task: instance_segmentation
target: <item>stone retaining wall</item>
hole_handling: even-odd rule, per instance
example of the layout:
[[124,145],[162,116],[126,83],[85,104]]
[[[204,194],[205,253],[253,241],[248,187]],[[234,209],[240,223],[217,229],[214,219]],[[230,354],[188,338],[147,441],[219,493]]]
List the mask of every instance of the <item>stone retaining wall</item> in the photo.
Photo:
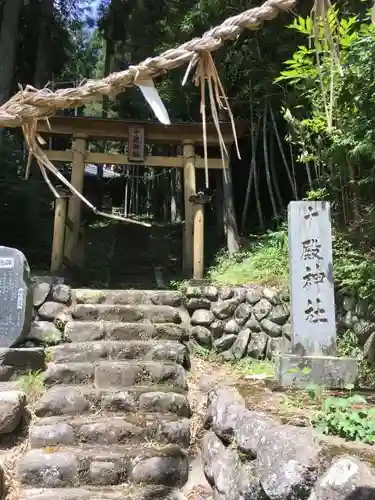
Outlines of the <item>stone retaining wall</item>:
[[208,394],[208,409],[206,417],[206,427],[209,431],[203,436],[202,447],[202,456],[205,474],[214,491],[214,500],[344,500],[369,500],[375,498],[375,475],[370,466],[353,455],[347,453],[347,449],[336,440],[333,444],[327,439],[318,436],[313,430],[281,424],[265,414],[248,410],[240,393],[235,388],[218,388]]
[[225,360],[238,360],[247,356],[260,360],[271,359],[275,353],[286,352],[290,350],[291,329],[290,320],[290,308],[286,298],[275,289],[258,287],[228,287],[218,288],[214,286],[197,287],[189,286],[184,291],[184,304],[191,317],[191,334],[198,344],[207,349],[213,349]]
[[[291,324],[289,296],[275,289],[266,287],[223,287],[207,286],[203,287],[189,286],[184,291],[184,304],[190,315],[192,330],[192,336],[201,347],[218,352],[224,360],[238,360],[246,356],[260,360],[271,359],[275,353],[290,352],[291,348]],[[348,329],[354,332],[364,352],[364,356],[370,363],[375,363],[375,303],[336,294],[336,304],[338,335]]]
[[372,363],[375,363],[375,303],[365,300],[356,300],[354,297],[344,296],[341,298],[336,298],[337,316],[337,320],[338,326],[341,331],[350,330],[355,334],[359,342],[359,344],[364,350],[364,355],[367,360]]
[[33,285],[33,297],[34,319],[27,340],[24,344],[25,347],[32,347],[54,345],[58,344],[64,340],[64,332],[65,324],[71,320],[70,308],[72,299],[72,291],[70,286],[60,283],[54,284],[50,281],[39,281]]

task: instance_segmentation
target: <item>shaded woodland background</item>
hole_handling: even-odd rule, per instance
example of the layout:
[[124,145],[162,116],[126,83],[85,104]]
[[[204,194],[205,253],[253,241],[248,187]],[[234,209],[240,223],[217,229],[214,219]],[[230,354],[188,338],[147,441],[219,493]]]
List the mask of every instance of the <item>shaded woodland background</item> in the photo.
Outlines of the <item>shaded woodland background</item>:
[[[373,127],[374,102],[371,58],[375,61],[375,38],[371,32],[361,38],[362,49],[350,45],[351,57],[356,59],[356,84],[345,98],[342,84],[337,87],[338,102],[346,102],[346,111],[339,107],[341,121],[352,115],[356,96],[367,97],[361,109],[367,112],[357,114],[355,125],[347,120],[346,127],[353,133],[335,149],[332,137],[327,135],[314,103],[320,104],[316,74],[311,76],[308,63],[301,63],[298,70],[304,74],[275,82],[285,68],[285,64],[302,45],[308,46],[308,33],[301,29],[288,29],[296,16],[285,13],[256,32],[248,32],[216,53],[214,57],[235,117],[248,123],[248,134],[240,141],[241,161],[232,151],[231,160],[238,228],[245,241],[252,234],[277,229],[285,217],[285,210],[290,200],[307,196],[332,200],[335,219],[343,237],[371,257],[374,238],[373,164],[374,150],[372,136],[364,137]],[[230,16],[260,4],[260,0],[42,0],[1,0],[0,6],[0,100],[3,104],[21,85],[48,86],[53,89],[75,86],[85,79],[103,77],[201,34]],[[2,135],[0,161],[0,244],[22,248],[33,266],[48,267],[50,255],[53,211],[53,198],[34,165],[29,181],[23,181],[26,159],[25,151],[20,131],[6,131]],[[167,222],[177,222],[182,218],[181,177],[175,172],[126,167],[119,170],[120,179],[107,180],[99,175],[86,181],[85,187],[100,204],[105,194],[112,196],[112,203],[121,207],[127,185],[129,198],[124,212]],[[184,69],[171,72],[156,83],[173,122],[200,120],[198,89],[191,83],[181,88]],[[130,89],[114,100],[105,99],[79,110],[67,110],[66,113],[140,120],[155,119],[137,89]],[[336,2],[340,19],[357,18],[356,32],[360,32],[359,22],[366,22],[371,1],[344,0]],[[223,243],[215,224],[217,217],[214,203],[208,214],[208,232],[212,256]],[[92,150],[123,151],[124,145],[91,143]],[[313,2],[301,1],[297,13],[304,17],[309,15]],[[86,224],[102,224],[85,212]],[[212,177],[210,188],[215,196],[216,182]],[[355,80],[348,74],[347,86]],[[62,149],[71,145],[65,143],[57,145]],[[169,149],[154,154],[169,154]],[[285,119],[291,109],[294,116]],[[308,132],[305,121],[310,119]]]

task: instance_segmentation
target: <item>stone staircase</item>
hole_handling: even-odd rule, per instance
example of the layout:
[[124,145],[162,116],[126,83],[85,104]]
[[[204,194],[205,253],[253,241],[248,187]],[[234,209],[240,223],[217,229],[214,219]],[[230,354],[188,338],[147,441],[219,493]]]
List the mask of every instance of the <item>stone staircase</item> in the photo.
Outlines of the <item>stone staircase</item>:
[[46,390],[37,403],[35,410],[36,418],[30,430],[30,449],[22,458],[18,468],[18,476],[21,487],[20,500],[181,500],[185,498],[181,491],[188,478],[189,466],[186,450],[189,446],[190,438],[189,424],[190,410],[187,394],[186,370],[190,367],[188,350],[184,343],[188,338],[188,324],[180,307],[182,300],[180,293],[165,291],[117,291],[75,290],[73,294],[72,319],[65,327],[66,343],[47,349],[48,364],[44,376]]

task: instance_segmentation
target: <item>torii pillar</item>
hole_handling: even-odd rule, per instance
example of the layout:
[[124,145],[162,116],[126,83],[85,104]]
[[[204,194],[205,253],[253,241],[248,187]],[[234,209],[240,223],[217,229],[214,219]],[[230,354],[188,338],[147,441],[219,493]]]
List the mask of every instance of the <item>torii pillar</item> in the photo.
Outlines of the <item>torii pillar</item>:
[[[79,245],[79,241],[81,220],[81,201],[79,197],[73,195],[69,200],[66,224],[66,235],[64,255],[68,265],[74,264],[78,264],[77,259],[77,250]],[[86,136],[82,135],[74,135],[73,150],[73,156],[71,178],[71,183],[76,190],[81,193],[83,192],[86,146]]]
[[184,166],[183,170],[184,178],[184,202],[185,220],[184,229],[183,252],[183,271],[186,276],[191,277],[193,270],[193,249],[194,243],[193,239],[194,221],[194,208],[190,200],[192,196],[196,194],[196,183],[195,160],[195,149],[194,142],[190,140],[185,140],[183,143],[183,148]]
[[211,196],[202,192],[200,192],[190,197],[190,201],[194,207],[194,227],[193,250],[193,278],[196,280],[201,280],[204,276],[204,206],[210,202]]

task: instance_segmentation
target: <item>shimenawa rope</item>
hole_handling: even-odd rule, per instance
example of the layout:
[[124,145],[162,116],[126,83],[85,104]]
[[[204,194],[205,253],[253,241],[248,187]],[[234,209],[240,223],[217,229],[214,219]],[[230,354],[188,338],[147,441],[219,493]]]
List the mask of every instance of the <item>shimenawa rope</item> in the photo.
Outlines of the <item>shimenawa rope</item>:
[[238,15],[229,18],[220,25],[208,31],[200,38],[196,38],[177,47],[166,51],[162,54],[153,58],[149,58],[137,65],[120,72],[114,73],[103,79],[87,81],[77,88],[62,89],[52,92],[46,88],[39,90],[29,86],[21,90],[6,103],[0,107],[0,127],[17,127],[22,125],[23,119],[48,117],[54,114],[58,109],[69,108],[74,108],[90,102],[102,95],[114,96],[122,92],[125,88],[134,86],[137,80],[153,78],[193,60],[197,62],[200,53],[212,52],[220,48],[225,40],[237,38],[245,29],[256,30],[260,28],[264,22],[274,19],[281,11],[288,11],[296,4],[297,0],[267,0],[263,5],[248,10]]

